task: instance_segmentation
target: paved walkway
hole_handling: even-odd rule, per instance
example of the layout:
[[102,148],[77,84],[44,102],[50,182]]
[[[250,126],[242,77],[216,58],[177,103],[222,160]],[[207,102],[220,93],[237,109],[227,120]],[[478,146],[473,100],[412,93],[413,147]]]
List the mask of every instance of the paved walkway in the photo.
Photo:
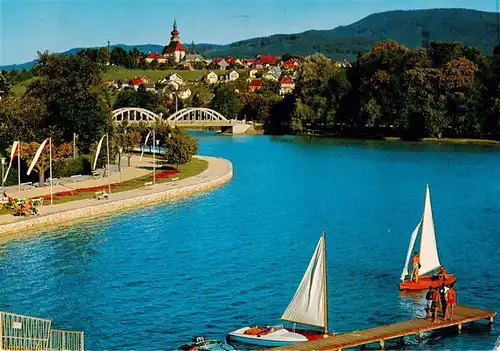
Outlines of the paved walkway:
[[212,157],[196,156],[209,162],[208,168],[198,175],[171,182],[157,184],[151,189],[143,188],[111,194],[109,199],[100,200],[92,199],[78,200],[51,206],[46,204],[41,208],[39,216],[29,217],[18,217],[11,215],[0,215],[0,238],[4,234],[30,229],[44,225],[52,225],[86,217],[96,216],[126,208],[134,208],[146,204],[165,200],[205,190],[222,184],[230,180],[232,176],[232,163],[224,159]]
[[[111,181],[111,183],[117,183],[144,176],[151,173],[153,165],[152,158],[146,156],[140,163],[140,156],[134,155],[131,159],[131,167],[128,167],[128,161],[126,157],[122,157],[122,172],[111,172],[111,177],[105,177],[80,181],[61,181],[59,185],[53,185],[53,193],[91,187],[106,185]],[[18,191],[18,185],[14,186],[6,187],[5,190],[8,195],[14,198],[35,198],[47,195],[50,195],[50,183],[46,182],[44,187],[35,187],[25,190]]]

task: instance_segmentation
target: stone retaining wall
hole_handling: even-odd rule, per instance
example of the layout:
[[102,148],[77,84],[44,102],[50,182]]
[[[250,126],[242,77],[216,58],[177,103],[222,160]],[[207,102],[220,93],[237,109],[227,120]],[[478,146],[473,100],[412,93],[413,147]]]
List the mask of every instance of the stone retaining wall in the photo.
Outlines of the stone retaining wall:
[[[41,216],[6,224],[0,226],[0,236],[3,234],[9,234],[36,229],[40,227],[52,226],[90,217],[96,217],[105,213],[109,213],[139,207],[145,205],[174,199],[209,190],[222,185],[232,180],[233,172],[232,164],[226,160],[227,164],[226,171],[215,179],[200,181],[199,183],[178,188],[165,190],[145,195],[133,196],[129,198],[107,202],[102,204],[89,206]],[[163,184],[158,184],[158,186],[165,185]],[[204,173],[203,171],[199,176]]]

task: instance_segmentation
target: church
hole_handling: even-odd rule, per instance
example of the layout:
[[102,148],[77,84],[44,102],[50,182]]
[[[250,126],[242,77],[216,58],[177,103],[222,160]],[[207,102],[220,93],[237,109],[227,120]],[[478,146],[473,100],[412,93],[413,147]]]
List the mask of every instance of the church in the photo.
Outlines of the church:
[[162,52],[162,55],[178,63],[186,56],[186,50],[180,41],[179,32],[177,29],[177,25],[174,19],[173,29],[171,33],[171,37],[169,45],[165,46]]
[[179,32],[177,29],[177,25],[174,19],[173,29],[171,35],[170,43],[164,47],[161,55],[155,53],[151,53],[146,56],[146,62],[150,63],[151,62],[156,59],[159,63],[163,63],[170,60],[179,63],[186,55],[186,50],[180,41]]

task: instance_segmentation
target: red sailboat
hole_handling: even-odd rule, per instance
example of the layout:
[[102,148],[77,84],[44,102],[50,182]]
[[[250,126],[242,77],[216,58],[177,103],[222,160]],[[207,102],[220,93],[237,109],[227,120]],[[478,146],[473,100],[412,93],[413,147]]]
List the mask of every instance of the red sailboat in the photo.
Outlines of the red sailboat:
[[[412,234],[404,267],[401,277],[400,290],[421,290],[428,289],[430,285],[435,288],[439,287],[443,284],[450,285],[456,281],[456,276],[452,274],[445,274],[445,276],[432,274],[440,269],[441,265],[438,254],[436,241],[429,186],[427,184],[423,216]],[[416,250],[415,245],[421,227],[419,252],[420,260],[420,267],[418,271],[418,277],[417,281],[412,281],[409,272],[411,253]]]

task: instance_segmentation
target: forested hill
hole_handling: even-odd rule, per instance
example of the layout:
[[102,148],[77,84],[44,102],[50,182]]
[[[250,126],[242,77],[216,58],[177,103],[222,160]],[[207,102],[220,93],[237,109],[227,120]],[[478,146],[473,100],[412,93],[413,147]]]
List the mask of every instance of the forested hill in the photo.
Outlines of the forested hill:
[[[355,23],[329,30],[312,30],[295,34],[278,34],[265,37],[254,38],[236,42],[227,45],[197,44],[196,51],[212,58],[230,55],[234,57],[253,57],[260,54],[282,55],[286,53],[304,56],[316,53],[321,53],[330,58],[340,60],[344,58],[354,59],[358,52],[364,52],[370,50],[374,42],[392,39],[412,48],[420,46],[423,39],[423,32],[428,32],[430,41],[458,41],[465,45],[477,47],[483,50],[487,55],[492,54],[493,49],[497,42],[496,21],[496,14],[494,13],[463,9],[431,9],[427,10],[392,11],[373,14]],[[141,52],[161,51],[163,45],[146,44],[142,45],[131,45],[117,44],[126,49],[137,48]],[[30,68],[35,61],[23,64],[0,67],[4,69],[15,69]],[[72,49],[66,52],[71,54],[76,52],[80,49]],[[190,43],[185,43],[186,48],[190,50]]]
[[459,41],[466,45],[480,48],[487,54],[491,54],[496,43],[497,38],[496,29],[496,14],[472,10],[460,9],[432,9],[428,10],[392,11],[373,14],[355,23],[330,30],[313,30],[295,34],[281,34],[239,41],[206,53],[212,56],[221,56],[228,54],[235,56],[252,56],[256,54],[278,54],[288,53],[300,55],[307,55],[319,52],[329,57],[338,59],[347,56],[353,57],[360,51],[368,51],[376,41],[392,39],[412,48],[420,46],[423,38],[422,31],[428,31],[430,41]]

